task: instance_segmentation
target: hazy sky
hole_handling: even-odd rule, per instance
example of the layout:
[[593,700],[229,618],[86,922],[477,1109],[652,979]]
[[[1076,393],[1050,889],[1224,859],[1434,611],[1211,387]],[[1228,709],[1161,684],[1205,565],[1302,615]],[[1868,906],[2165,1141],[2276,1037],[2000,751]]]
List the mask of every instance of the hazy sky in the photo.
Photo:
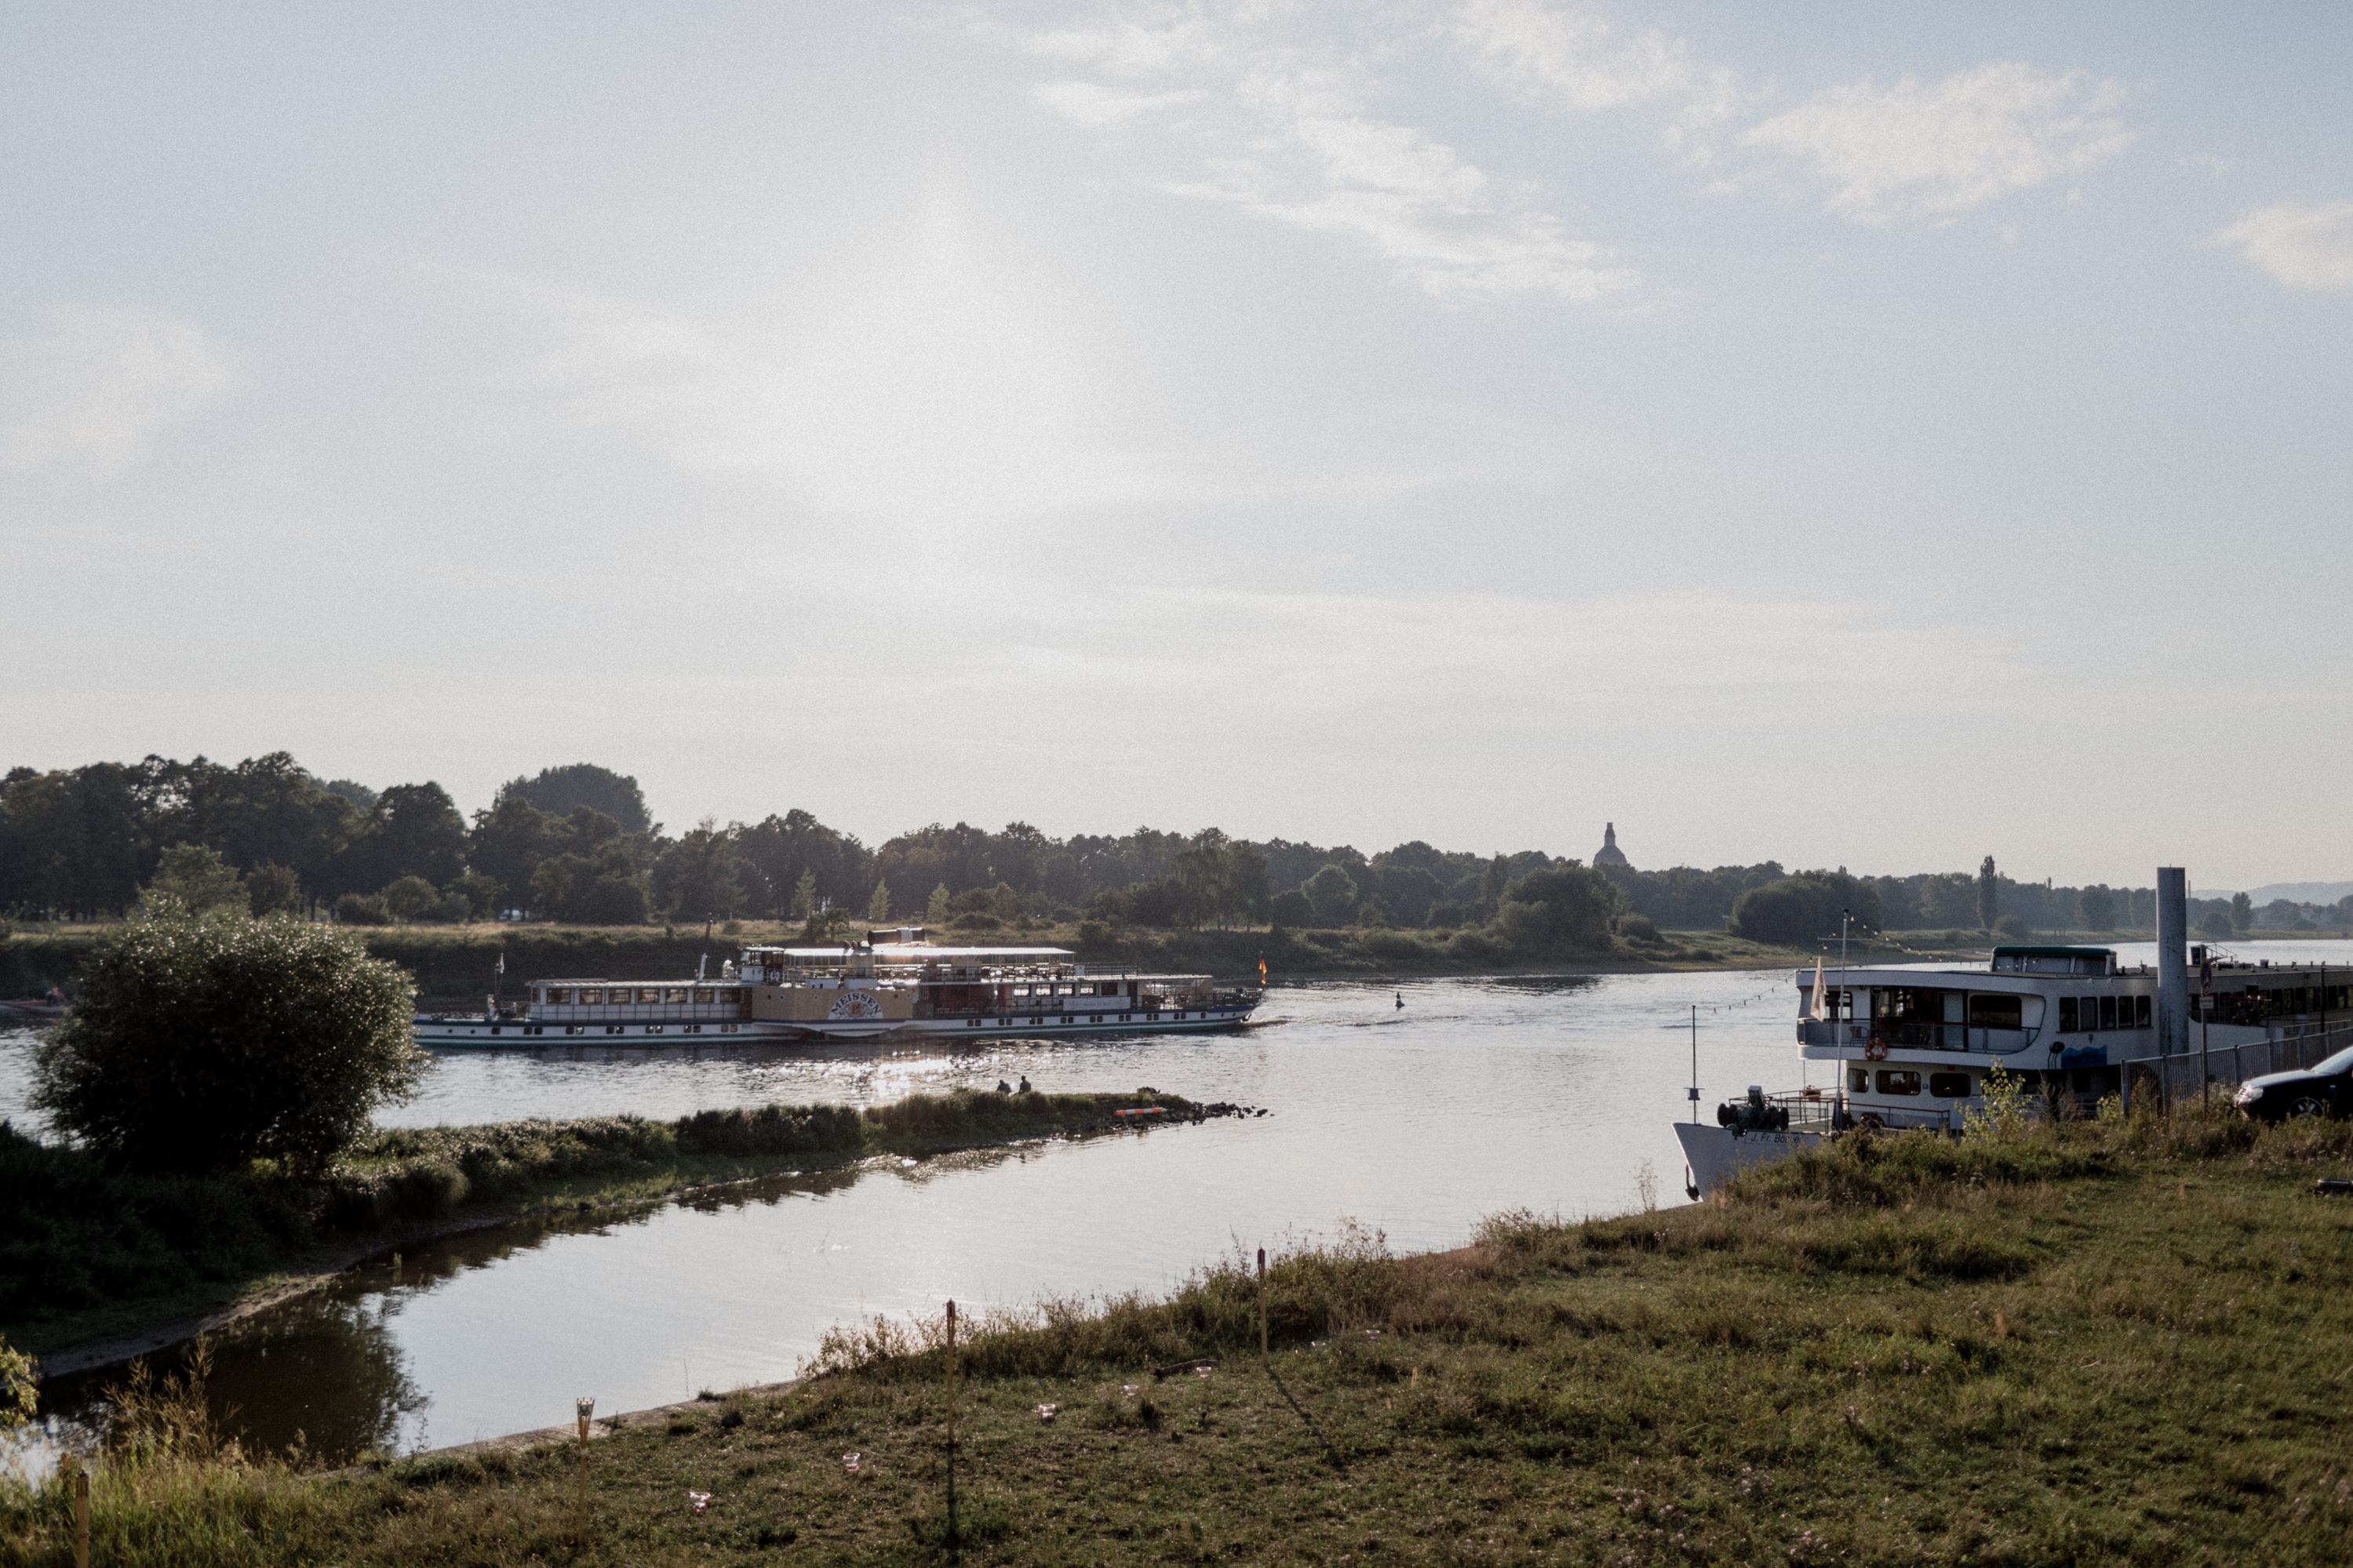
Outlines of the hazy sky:
[[1609,817],[1637,865],[1773,858],[1876,871],[1970,867],[1988,850],[2020,875],[2136,882],[2178,860],[2204,886],[2353,875],[2353,654],[2344,587],[2353,572],[2353,12],[2342,6],[1865,6],[1437,0],[1390,5],[9,6],[0,20],[1,764],[290,750],[315,771],[381,784],[433,776],[475,808],[504,776],[584,758],[637,774],[670,826],[801,805],[873,839],[929,820],[1027,818],[1053,833],[1217,824],[1238,835],[1589,854]]

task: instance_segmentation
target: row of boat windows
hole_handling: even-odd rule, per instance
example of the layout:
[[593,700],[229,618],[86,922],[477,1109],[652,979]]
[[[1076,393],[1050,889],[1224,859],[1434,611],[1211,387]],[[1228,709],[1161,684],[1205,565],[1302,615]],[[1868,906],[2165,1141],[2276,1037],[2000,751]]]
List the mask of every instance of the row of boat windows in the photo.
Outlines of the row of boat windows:
[[2152,998],[2145,994],[2137,995],[2063,996],[2058,999],[2058,1032],[2062,1033],[2152,1028]]
[[737,1005],[743,1001],[743,986],[599,986],[581,987],[546,986],[533,988],[534,1002],[554,1005]]
[[[1875,1085],[1877,1093],[1893,1096],[1916,1096],[1923,1092],[1924,1073],[1916,1070],[1879,1068],[1876,1072],[1862,1068],[1848,1068],[1848,1089],[1858,1094],[1871,1092]],[[1931,1071],[1925,1075],[1926,1094],[1938,1099],[1967,1099],[1973,1094],[1972,1074],[1961,1071]]]
[[2215,1022],[2257,1025],[2270,1019],[2343,1011],[2353,1007],[2353,984],[2264,988],[2251,986],[2240,993],[2192,996],[2194,1015]]
[[[1032,1027],[1053,1023],[1067,1025],[1080,1021],[1076,1016],[1065,1014],[1056,1017],[1052,1016],[1032,1016],[1022,1021],[1010,1016],[1001,1016],[993,1020],[997,1026],[1013,1026],[1021,1022]],[[1134,1021],[1135,1015],[1132,1013],[1109,1014],[1098,1012],[1086,1015],[1084,1021],[1094,1024],[1112,1019],[1122,1023]],[[991,1021],[981,1017],[967,1018],[966,1027],[981,1027]],[[1153,1011],[1143,1015],[1145,1021],[1156,1022],[1162,1020],[1162,1012]],[[1175,1021],[1186,1021],[1188,1016],[1185,1011],[1175,1011],[1168,1016]]]
[[[560,1033],[565,1036],[578,1036],[596,1033],[617,1035],[624,1033],[630,1026],[612,1025],[596,1026],[573,1025],[561,1026]],[[556,1026],[526,1025],[522,1026],[491,1026],[489,1034],[495,1036],[512,1033],[528,1037],[544,1035]],[[679,1025],[677,1032],[686,1036],[704,1033],[704,1026],[698,1024]],[[659,1035],[666,1032],[666,1025],[635,1025],[643,1034]],[[731,1024],[712,1026],[719,1034],[737,1033],[737,1026]]]
[[[1925,987],[1880,987],[1869,991],[1869,1017],[1874,1022],[1887,1024],[1943,1024],[1978,1028],[2017,1030],[2024,1027],[2022,997],[2015,994],[1987,994]],[[1824,1012],[1828,1018],[1847,1023],[1856,1020],[1857,991],[1849,987],[1825,990]],[[1800,987],[1799,999],[1802,1016],[1811,1017],[1812,991]]]

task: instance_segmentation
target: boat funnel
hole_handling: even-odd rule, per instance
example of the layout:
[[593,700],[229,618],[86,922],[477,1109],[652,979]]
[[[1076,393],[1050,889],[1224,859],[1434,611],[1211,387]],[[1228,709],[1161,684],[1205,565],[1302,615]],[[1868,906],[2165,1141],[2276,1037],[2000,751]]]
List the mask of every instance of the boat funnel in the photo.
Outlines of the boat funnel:
[[2187,916],[2186,871],[2181,868],[2158,868],[2156,887],[2157,954],[2159,979],[2158,1043],[2159,1055],[2172,1055],[2187,1050],[2189,1014],[2186,931]]

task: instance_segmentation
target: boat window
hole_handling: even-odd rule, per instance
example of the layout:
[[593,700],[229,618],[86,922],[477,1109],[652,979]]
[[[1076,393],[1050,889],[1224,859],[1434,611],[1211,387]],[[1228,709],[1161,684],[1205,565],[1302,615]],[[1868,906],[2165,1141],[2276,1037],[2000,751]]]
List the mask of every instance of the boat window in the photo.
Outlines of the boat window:
[[2099,1000],[2100,1026],[2103,1030],[2113,1029],[2117,1026],[2117,1017],[2116,998],[2110,996],[2102,996]]
[[572,989],[567,987],[550,987],[545,989],[544,1001],[553,1004],[569,1004],[572,998]]
[[1918,1095],[1921,1091],[1921,1076],[1918,1071],[1883,1069],[1876,1074],[1879,1093],[1890,1095]]
[[2144,994],[2133,997],[2134,1014],[2133,1028],[2146,1028],[2152,1026],[2151,998]]
[[[1969,997],[1969,1026],[1979,1028],[2017,1030],[2021,1028],[2021,999],[2016,994],[1972,994]],[[2067,1027],[2063,1016],[2062,1029]]]
[[2061,997],[2059,1004],[2060,1011],[2059,1031],[2063,1033],[2073,1032],[2077,1029],[2078,1013],[2078,999],[2073,996]]
[[1942,1009],[1942,1021],[1948,1024],[1964,1024],[1967,1000],[1966,993],[1956,991],[1945,991],[1938,994]]
[[691,999],[691,991],[685,987],[672,987],[665,989],[664,1001],[668,1004],[676,1005],[688,1003]]
[[1967,1099],[1972,1092],[1970,1075],[1966,1072],[1936,1072],[1929,1075],[1928,1092],[1933,1096],[1945,1099]]
[[581,988],[579,992],[579,999],[582,1004],[594,1005],[603,1003],[603,992],[601,988]]
[[1867,1069],[1857,1068],[1848,1069],[1848,1086],[1851,1090],[1856,1092],[1867,1091],[1869,1085],[1869,1073]]

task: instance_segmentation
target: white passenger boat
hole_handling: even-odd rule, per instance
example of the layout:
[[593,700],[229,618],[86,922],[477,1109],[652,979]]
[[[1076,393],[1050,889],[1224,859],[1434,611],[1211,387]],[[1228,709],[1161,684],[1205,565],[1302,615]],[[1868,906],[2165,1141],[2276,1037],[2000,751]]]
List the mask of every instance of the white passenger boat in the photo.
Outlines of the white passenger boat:
[[1982,1110],[1985,1076],[1999,1065],[2039,1108],[2094,1114],[2103,1098],[2201,1093],[2257,1074],[2301,1067],[2345,1043],[2353,1008],[2353,968],[2232,960],[2193,947],[2180,964],[2181,1026],[2161,1039],[2163,964],[2124,966],[2107,947],[1998,946],[1985,968],[1818,967],[1796,972],[1800,1057],[1830,1065],[1830,1084],[1768,1095],[1758,1087],[1718,1108],[1715,1125],[1676,1123],[1694,1197],[1707,1195],[1740,1169],[1787,1157],[1851,1130],[1928,1128],[1957,1135],[1971,1110]]
[[965,1039],[1049,1035],[1194,1032],[1234,1028],[1247,1022],[1261,999],[1260,991],[1218,987],[1212,976],[1080,963],[1070,950],[1041,946],[952,946],[929,943],[919,926],[872,931],[867,942],[854,945],[745,947],[716,979],[649,983],[556,978],[528,983],[526,1002],[502,1007],[491,1000],[481,1014],[417,1016],[418,1042],[436,1047],[522,1047],[589,1043],[638,1046],[952,1037]]

